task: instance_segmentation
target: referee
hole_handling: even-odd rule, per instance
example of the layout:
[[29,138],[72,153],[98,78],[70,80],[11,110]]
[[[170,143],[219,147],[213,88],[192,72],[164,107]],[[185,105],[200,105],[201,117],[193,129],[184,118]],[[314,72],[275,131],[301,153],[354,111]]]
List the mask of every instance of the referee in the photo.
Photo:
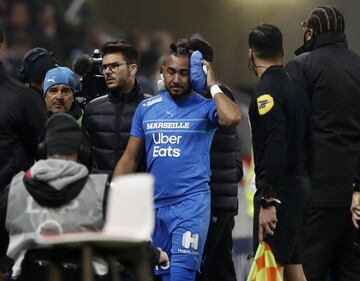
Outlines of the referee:
[[310,152],[307,146],[310,129],[310,116],[309,105],[303,90],[284,70],[282,64],[283,52],[281,31],[275,26],[268,24],[261,24],[253,29],[249,35],[249,69],[259,77],[259,82],[249,108],[249,115],[251,123],[255,165],[256,181],[256,191],[254,201],[254,249],[256,249],[258,242],[264,240],[270,244],[282,276],[291,281],[304,281],[305,279],[299,255],[299,232],[310,197],[310,186],[307,165],[307,156]]

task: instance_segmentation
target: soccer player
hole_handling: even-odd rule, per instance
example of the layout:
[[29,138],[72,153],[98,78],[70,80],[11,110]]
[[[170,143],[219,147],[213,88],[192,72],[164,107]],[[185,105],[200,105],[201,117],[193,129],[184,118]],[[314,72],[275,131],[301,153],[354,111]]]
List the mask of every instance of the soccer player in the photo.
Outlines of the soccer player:
[[240,122],[242,115],[240,110],[234,102],[224,95],[215,81],[214,73],[209,63],[203,59],[203,63],[207,68],[207,85],[210,89],[213,99],[207,99],[192,91],[190,80],[190,65],[189,60],[190,54],[187,48],[182,48],[172,44],[170,54],[166,57],[162,66],[162,73],[164,77],[165,89],[159,95],[146,100],[140,103],[135,113],[132,125],[129,142],[125,152],[115,168],[114,177],[123,174],[134,172],[141,155],[141,151],[145,143],[148,171],[154,175],[156,180],[154,193],[156,222],[153,238],[154,244],[167,252],[170,258],[170,268],[157,268],[155,273],[162,276],[163,280],[194,280],[196,272],[199,268],[209,223],[210,213],[210,194],[209,189],[210,165],[209,152],[215,130],[219,124],[225,126],[234,126]]

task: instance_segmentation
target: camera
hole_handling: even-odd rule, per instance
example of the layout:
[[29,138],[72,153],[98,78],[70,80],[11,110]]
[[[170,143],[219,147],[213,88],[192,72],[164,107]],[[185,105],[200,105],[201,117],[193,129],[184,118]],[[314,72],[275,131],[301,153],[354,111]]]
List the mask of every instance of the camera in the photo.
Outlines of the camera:
[[78,58],[74,61],[74,71],[80,76],[79,85],[79,91],[77,100],[80,104],[84,106],[92,100],[102,95],[106,94],[106,85],[104,76],[101,71],[102,59],[99,49],[95,49],[91,55],[83,55]]

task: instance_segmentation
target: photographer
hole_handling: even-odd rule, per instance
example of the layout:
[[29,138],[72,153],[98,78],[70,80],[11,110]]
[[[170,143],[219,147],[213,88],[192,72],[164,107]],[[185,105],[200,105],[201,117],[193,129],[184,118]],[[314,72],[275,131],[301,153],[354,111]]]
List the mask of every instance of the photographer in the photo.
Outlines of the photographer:
[[[111,174],[117,162],[123,154],[128,142],[132,119],[135,110],[140,101],[148,97],[141,89],[138,84],[135,77],[138,69],[138,54],[135,48],[125,41],[119,40],[105,43],[102,49],[102,72],[104,76],[109,93],[93,100],[88,104],[84,114],[83,122],[83,126],[90,137],[92,148],[93,157],[92,162],[92,172]],[[145,171],[145,165],[142,160],[143,164],[139,166],[139,171]]]

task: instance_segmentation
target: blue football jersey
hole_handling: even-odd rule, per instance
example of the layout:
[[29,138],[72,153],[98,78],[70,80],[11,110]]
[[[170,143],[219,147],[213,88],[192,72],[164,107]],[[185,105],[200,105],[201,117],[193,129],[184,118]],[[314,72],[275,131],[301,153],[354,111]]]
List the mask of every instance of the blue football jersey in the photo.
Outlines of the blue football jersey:
[[173,99],[166,90],[157,96],[147,99],[140,103],[134,115],[130,134],[145,141],[147,166],[148,171],[155,176],[155,206],[160,207],[175,203],[190,195],[209,191],[208,183],[210,178],[210,149],[213,136],[218,125],[215,101],[207,99],[196,93],[181,98]]

